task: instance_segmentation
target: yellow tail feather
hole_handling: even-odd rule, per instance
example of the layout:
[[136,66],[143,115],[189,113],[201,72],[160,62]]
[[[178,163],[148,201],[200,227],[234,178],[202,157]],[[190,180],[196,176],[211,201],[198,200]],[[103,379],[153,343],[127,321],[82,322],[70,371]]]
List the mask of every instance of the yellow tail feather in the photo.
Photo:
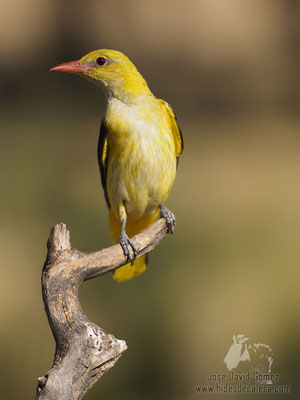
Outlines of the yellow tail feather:
[[[142,256],[135,260],[134,259],[133,266],[129,263],[119,268],[113,272],[113,278],[118,282],[122,282],[130,279],[137,276],[146,270],[147,260],[148,256]],[[131,237],[139,233],[154,223],[157,218],[159,209],[155,214],[151,216],[143,216],[141,219],[135,220],[128,218],[126,225],[126,231],[129,237]],[[120,221],[115,215],[112,209],[110,209],[109,217],[109,221],[112,237],[113,243],[119,243],[121,230],[121,226]]]
[[148,258],[144,255],[134,261],[132,267],[130,263],[126,264],[123,266],[117,269],[113,272],[113,278],[118,282],[122,282],[130,279],[137,276],[146,270],[147,261],[146,258]]

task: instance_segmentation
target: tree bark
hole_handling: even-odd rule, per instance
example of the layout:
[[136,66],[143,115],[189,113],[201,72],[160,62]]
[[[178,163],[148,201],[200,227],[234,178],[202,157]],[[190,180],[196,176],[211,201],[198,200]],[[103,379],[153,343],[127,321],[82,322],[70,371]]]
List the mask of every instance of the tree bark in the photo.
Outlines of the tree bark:
[[[117,339],[112,335],[107,333],[95,324],[88,320],[79,302],[78,289],[82,282],[108,273],[125,264],[126,260],[119,244],[96,252],[84,253],[71,248],[70,234],[65,225],[61,223],[52,228],[47,244],[48,250],[47,257],[42,272],[42,292],[45,309],[56,344],[53,366],[48,373],[38,379],[36,400],[80,400],[88,390],[105,372],[112,368],[127,347],[125,341]],[[138,257],[152,250],[166,234],[166,224],[164,219],[160,219],[146,230],[132,238],[134,244],[138,251]]]

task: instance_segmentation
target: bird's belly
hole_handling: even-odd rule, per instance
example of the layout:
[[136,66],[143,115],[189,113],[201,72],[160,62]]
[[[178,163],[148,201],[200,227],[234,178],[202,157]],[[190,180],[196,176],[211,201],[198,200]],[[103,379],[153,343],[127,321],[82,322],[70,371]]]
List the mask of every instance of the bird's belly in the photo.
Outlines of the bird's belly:
[[139,218],[144,215],[151,215],[155,213],[159,204],[165,202],[168,196],[174,181],[176,172],[176,159],[172,142],[160,139],[146,138],[137,141],[135,137],[135,140],[127,141],[126,145],[120,149],[110,149],[110,161],[108,166],[107,185],[110,203],[117,216],[120,203],[124,203],[128,215],[132,218]]

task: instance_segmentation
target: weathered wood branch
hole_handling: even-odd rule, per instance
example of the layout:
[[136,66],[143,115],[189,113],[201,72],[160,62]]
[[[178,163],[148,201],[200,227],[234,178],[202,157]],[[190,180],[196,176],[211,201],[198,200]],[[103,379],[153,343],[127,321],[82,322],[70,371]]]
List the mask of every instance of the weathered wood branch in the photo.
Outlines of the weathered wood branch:
[[[90,253],[84,253],[71,248],[69,232],[64,224],[57,224],[51,231],[47,244],[48,248],[47,257],[42,272],[42,295],[49,323],[56,343],[56,347],[53,365],[49,372],[42,377],[38,378],[36,400],[80,400],[90,387],[107,371],[112,368],[121,355],[127,348],[125,341],[116,338],[88,320],[79,302],[78,289],[82,282],[108,273],[125,264],[126,260],[120,245],[115,245],[99,251]],[[138,257],[152,250],[166,234],[166,224],[164,219],[160,219],[146,230],[132,238],[134,244],[139,252]]]

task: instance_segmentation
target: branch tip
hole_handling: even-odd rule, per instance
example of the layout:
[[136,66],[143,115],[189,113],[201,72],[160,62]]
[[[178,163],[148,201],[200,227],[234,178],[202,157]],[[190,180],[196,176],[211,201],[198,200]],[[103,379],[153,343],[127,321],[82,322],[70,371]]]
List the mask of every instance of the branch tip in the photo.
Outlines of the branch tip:
[[61,223],[57,224],[51,229],[47,245],[49,250],[54,251],[71,250],[70,235],[70,233],[64,223]]

